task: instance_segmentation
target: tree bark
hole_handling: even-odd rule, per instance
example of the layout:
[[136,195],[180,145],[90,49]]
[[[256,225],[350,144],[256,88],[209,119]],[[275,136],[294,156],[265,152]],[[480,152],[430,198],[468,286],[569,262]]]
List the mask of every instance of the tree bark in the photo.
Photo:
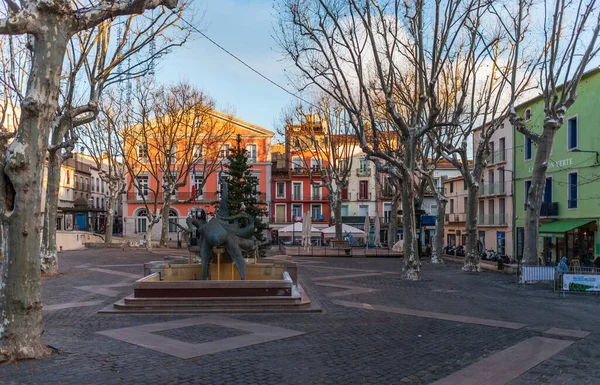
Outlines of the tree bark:
[[161,213],[162,220],[161,229],[161,236],[159,246],[162,247],[168,247],[168,243],[169,239],[168,240],[169,231],[168,233],[169,217],[169,213],[171,204],[170,200],[165,199],[165,201]]
[[440,199],[436,197],[436,201],[438,208],[436,216],[435,232],[432,246],[432,250],[431,263],[443,263],[443,259],[441,257],[443,252],[444,238],[444,231],[445,209],[447,203],[447,199]]
[[335,228],[335,236],[336,240],[343,240],[342,222],[341,201],[341,193],[338,189],[335,194],[335,202],[333,202],[333,210],[334,216],[333,221]]
[[48,151],[48,159],[47,164],[48,170],[46,192],[46,201],[45,206],[43,231],[40,257],[41,263],[41,273],[53,275],[58,273],[58,263],[56,239],[56,222],[58,206],[58,197],[60,185],[61,155],[58,149],[53,151]]
[[8,229],[7,252],[2,268],[1,312],[2,324],[0,331],[0,360],[12,360],[40,358],[49,355],[50,351],[42,342],[43,331],[40,268],[40,238],[41,234],[40,205],[42,173],[48,140],[48,131],[57,108],[60,76],[69,35],[68,24],[61,16],[50,14],[36,20],[44,34],[34,39],[32,60],[26,95],[21,105],[21,117],[16,137],[7,150],[2,192],[5,202],[3,210],[8,219],[3,219]]
[[554,126],[546,125],[543,130],[542,135],[537,146],[537,152],[531,178],[531,186],[528,195],[528,199],[525,222],[524,239],[523,264],[531,266],[539,264],[538,251],[539,219],[542,204],[546,181],[546,174],[548,162],[550,157],[552,144],[558,128]]
[[480,263],[480,256],[477,250],[477,241],[478,207],[479,187],[478,183],[475,183],[468,187],[467,192],[466,225],[467,241],[465,253],[465,258],[464,265],[462,269],[463,271],[474,272],[481,272]]
[[114,219],[115,197],[115,193],[111,190],[109,190],[109,194],[106,215],[106,219],[104,243],[107,244],[112,244],[112,238]]
[[392,202],[389,222],[388,231],[388,248],[391,249],[395,245],[397,241],[398,225],[397,226],[398,220],[398,205],[399,197],[398,195],[394,195]]
[[414,183],[411,177],[405,179],[401,185],[401,201],[403,212],[403,222],[404,244],[403,249],[404,267],[403,276],[405,279],[413,281],[420,280],[420,263],[418,249],[418,239],[416,231],[416,227],[415,208],[413,192]]
[[152,233],[154,225],[153,218],[149,218],[149,223],[147,228],[146,237],[146,246],[147,250],[151,250],[152,248]]

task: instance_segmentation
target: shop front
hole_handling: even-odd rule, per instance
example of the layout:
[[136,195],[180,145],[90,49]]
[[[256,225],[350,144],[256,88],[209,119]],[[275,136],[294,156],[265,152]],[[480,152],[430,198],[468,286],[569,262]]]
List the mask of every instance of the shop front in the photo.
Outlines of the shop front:
[[597,231],[597,221],[588,219],[586,220],[569,220],[557,221],[540,226],[539,230],[539,234],[541,245],[541,254],[542,264],[547,265],[555,265],[560,261],[562,257],[567,257],[569,261],[576,260],[583,266],[590,266],[594,260],[594,242]]

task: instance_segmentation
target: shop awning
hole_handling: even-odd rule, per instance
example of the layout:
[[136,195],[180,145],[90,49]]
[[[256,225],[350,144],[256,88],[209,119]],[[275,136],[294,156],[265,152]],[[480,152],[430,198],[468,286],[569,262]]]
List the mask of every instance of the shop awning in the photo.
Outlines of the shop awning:
[[595,221],[585,220],[566,220],[562,221],[556,221],[551,223],[545,224],[539,227],[539,237],[552,237],[557,235],[555,234],[563,234],[574,229],[588,224]]

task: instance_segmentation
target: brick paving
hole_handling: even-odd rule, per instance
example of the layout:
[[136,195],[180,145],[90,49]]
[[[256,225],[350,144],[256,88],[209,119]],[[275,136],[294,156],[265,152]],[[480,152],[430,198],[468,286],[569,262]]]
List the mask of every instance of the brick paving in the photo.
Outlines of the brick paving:
[[[571,345],[512,380],[509,385],[546,384],[600,384],[600,362],[596,359],[600,338],[594,322],[600,318],[600,296],[569,295],[564,299],[543,288],[517,286],[513,277],[486,272],[477,275],[464,273],[454,264],[439,266],[423,264],[423,282],[405,282],[400,279],[402,260],[367,258],[298,258],[301,282],[311,297],[319,301],[324,310],[323,314],[256,314],[223,316],[231,319],[304,334],[185,359],[99,334],[106,331],[202,317],[198,315],[144,315],[98,314],[99,310],[130,294],[133,277],[143,275],[142,263],[182,252],[170,250],[106,250],[68,251],[60,254],[60,276],[43,278],[43,301],[49,308],[43,313],[46,326],[45,342],[61,352],[46,360],[24,362],[0,367],[0,384],[7,384],[278,384],[430,384],[473,365],[514,346],[537,337],[574,341]],[[242,330],[210,324],[158,331],[156,335],[169,338],[172,343],[207,344],[248,336]],[[461,322],[461,317],[520,323],[527,326],[517,329]],[[402,313],[343,306],[341,302],[357,302],[385,309],[392,308],[411,309]],[[440,313],[452,315],[451,320],[420,316]],[[564,332],[555,333],[557,329],[590,331],[592,334]]]

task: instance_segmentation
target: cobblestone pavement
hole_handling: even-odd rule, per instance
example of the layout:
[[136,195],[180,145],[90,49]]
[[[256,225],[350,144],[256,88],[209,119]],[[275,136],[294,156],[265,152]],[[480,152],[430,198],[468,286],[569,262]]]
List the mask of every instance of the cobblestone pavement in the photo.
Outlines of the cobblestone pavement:
[[[307,293],[323,307],[321,314],[274,314],[224,315],[227,319],[294,331],[301,335],[185,359],[99,334],[104,331],[202,317],[198,315],[145,315],[97,314],[99,310],[132,293],[131,284],[136,276],[142,277],[142,263],[179,253],[173,250],[106,250],[67,251],[60,254],[60,276],[43,278],[44,318],[46,327],[45,342],[61,352],[48,359],[24,362],[0,367],[0,384],[406,384],[431,384],[520,343],[540,337],[573,341],[571,345],[510,381],[510,385],[543,384],[600,384],[600,363],[597,359],[600,333],[596,333],[596,323],[600,316],[600,296],[570,295],[563,299],[544,287],[520,287],[513,277],[489,272],[466,274],[456,264],[438,265],[423,264],[423,281],[407,282],[400,279],[401,259],[298,258],[300,279]],[[157,331],[153,335],[171,339],[172,344],[207,344],[249,336],[247,331],[212,324]],[[551,327],[593,332],[583,338],[545,334]],[[506,321],[507,328],[460,321],[461,318]],[[456,316],[457,320],[440,319],[439,313]],[[341,305],[349,302],[362,304],[360,308]]]

